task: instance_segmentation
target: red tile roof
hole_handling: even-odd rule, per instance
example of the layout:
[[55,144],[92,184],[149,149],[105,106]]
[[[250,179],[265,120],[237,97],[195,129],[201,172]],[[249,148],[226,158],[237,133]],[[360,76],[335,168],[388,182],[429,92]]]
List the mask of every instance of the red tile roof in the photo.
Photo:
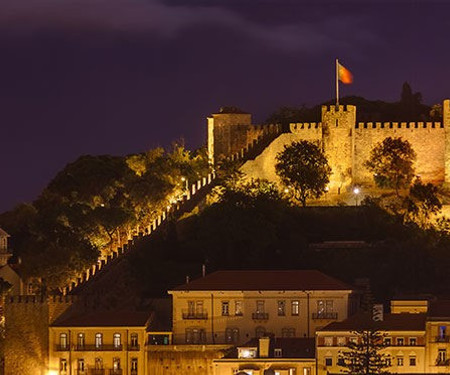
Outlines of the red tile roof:
[[96,312],[78,315],[55,321],[55,323],[51,326],[58,327],[122,327],[126,326],[139,327],[145,327],[152,314],[149,312],[125,311],[112,312],[111,310],[106,312]]
[[425,331],[426,314],[411,314],[407,313],[393,314],[384,314],[384,320],[379,322],[372,321],[371,314],[358,313],[340,322],[335,322],[331,323],[319,330],[319,332],[334,331],[355,331],[367,329],[374,329],[384,331]]
[[351,290],[354,288],[341,281],[316,270],[287,270],[269,271],[241,270],[239,271],[217,271],[203,277],[177,287],[172,290],[178,291],[203,291],[220,290],[224,291],[239,290],[245,291],[266,290],[293,290],[297,291],[306,290]]

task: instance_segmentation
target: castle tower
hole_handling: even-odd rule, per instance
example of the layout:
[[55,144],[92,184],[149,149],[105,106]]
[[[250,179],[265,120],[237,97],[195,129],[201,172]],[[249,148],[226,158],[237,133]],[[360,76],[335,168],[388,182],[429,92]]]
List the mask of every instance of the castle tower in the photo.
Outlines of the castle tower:
[[356,107],[352,105],[342,106],[322,106],[322,144],[330,166],[332,167],[332,173],[330,180],[329,188],[332,193],[341,193],[346,187],[351,186],[353,180],[354,162],[354,131],[356,123]]
[[230,156],[238,152],[248,145],[247,136],[248,131],[251,127],[251,114],[242,111],[235,107],[224,107],[220,109],[219,113],[213,114],[207,118],[208,124],[208,155],[210,163],[213,164],[222,156]]
[[445,99],[443,102],[443,124],[445,132],[445,184],[450,184],[450,99]]

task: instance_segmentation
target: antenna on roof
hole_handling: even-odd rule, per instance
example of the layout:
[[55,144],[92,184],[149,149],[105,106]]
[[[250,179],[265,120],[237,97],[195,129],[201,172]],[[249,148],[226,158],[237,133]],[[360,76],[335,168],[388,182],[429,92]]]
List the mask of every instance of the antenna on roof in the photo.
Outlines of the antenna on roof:
[[202,277],[205,277],[206,275],[206,265],[204,264],[202,264]]

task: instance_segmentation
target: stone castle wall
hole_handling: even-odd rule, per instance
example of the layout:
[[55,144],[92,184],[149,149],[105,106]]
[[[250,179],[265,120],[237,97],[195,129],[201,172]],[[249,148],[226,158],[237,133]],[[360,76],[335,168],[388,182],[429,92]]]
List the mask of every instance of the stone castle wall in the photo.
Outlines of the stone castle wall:
[[37,296],[15,296],[7,298],[5,306],[6,337],[5,344],[5,375],[47,375],[48,366],[49,344],[49,325],[53,323],[56,319],[70,308],[74,301],[73,297],[66,296],[62,297],[58,296],[51,297]]
[[444,168],[445,162],[445,129],[441,123],[425,123],[421,122],[417,123],[360,123],[356,125],[355,132],[355,146],[354,155],[355,159],[354,184],[371,184],[374,178],[364,165],[364,162],[369,159],[372,148],[378,143],[383,141],[386,137],[400,137],[404,140],[408,140],[417,156],[415,165],[415,173],[420,176],[423,181],[435,183],[440,183],[444,182],[445,176]]

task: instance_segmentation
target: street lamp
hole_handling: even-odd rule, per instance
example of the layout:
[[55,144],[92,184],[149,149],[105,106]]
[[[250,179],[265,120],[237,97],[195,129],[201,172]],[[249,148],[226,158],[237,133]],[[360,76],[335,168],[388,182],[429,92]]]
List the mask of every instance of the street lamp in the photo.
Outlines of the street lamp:
[[360,193],[360,188],[358,187],[354,187],[353,192],[355,196],[355,205],[358,206],[358,196]]
[[186,177],[182,176],[181,179],[181,181],[185,183],[185,191],[187,192],[189,188],[189,186],[188,179]]

